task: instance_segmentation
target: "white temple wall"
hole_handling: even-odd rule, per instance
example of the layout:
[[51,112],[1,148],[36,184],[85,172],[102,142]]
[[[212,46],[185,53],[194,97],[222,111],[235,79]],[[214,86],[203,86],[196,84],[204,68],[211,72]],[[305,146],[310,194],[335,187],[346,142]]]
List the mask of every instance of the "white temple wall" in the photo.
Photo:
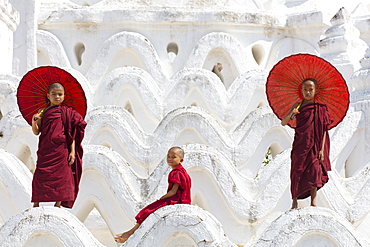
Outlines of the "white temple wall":
[[13,33],[17,28],[19,21],[19,14],[15,8],[10,4],[8,0],[2,0],[0,3],[0,52],[1,56],[0,67],[0,74],[12,74],[12,63],[11,63],[13,55]]
[[[7,202],[0,204],[0,242],[5,246],[23,245],[36,246],[43,244],[58,246],[115,246],[113,235],[133,227],[135,214],[143,207],[160,197],[166,191],[168,168],[164,159],[169,146],[182,145],[186,152],[184,165],[193,179],[193,206],[181,205],[163,208],[149,217],[125,246],[174,246],[178,245],[221,246],[313,246],[369,246],[370,207],[369,152],[369,90],[367,81],[370,65],[368,45],[370,41],[368,27],[370,4],[344,0],[327,2],[315,0],[259,1],[183,1],[53,0],[0,0],[0,8],[7,6],[6,16],[13,16],[17,27],[15,10],[19,12],[20,23],[16,29],[4,22],[0,13],[0,43],[4,50],[14,54],[0,62],[5,64],[0,74],[0,197]],[[291,128],[282,126],[269,107],[264,90],[268,71],[282,58],[299,52],[314,54],[328,59],[343,73],[351,91],[351,106],[344,121],[330,132],[332,170],[329,182],[318,193],[318,208],[310,208],[308,199],[299,202],[302,209],[290,211],[289,155],[294,132]],[[53,209],[48,204],[38,209],[30,209],[31,181],[36,159],[37,138],[21,116],[16,101],[16,90],[20,77],[35,66],[52,65],[61,67],[72,73],[82,85],[88,101],[87,127],[84,142],[84,169],[79,196],[73,210]],[[222,76],[210,72],[217,61],[223,64]]]
[[19,13],[19,24],[17,28],[14,32],[14,44],[13,69],[13,74],[17,76],[22,76],[37,65],[36,33],[38,26],[36,17],[37,17],[39,8],[41,1],[39,0],[10,0],[13,6]]

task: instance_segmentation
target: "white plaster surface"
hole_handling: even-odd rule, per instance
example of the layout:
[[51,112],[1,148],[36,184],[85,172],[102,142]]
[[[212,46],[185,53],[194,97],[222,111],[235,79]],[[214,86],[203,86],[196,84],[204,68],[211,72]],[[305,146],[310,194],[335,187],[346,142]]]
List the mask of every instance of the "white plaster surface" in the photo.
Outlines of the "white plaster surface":
[[[140,209],[162,196],[167,188],[168,167],[164,158],[169,147],[180,144],[186,151],[184,165],[192,179],[192,205],[177,205],[162,208],[150,216],[123,246],[369,246],[370,208],[370,96],[369,78],[370,60],[370,4],[365,1],[329,0],[231,0],[227,1],[205,0],[196,1],[144,0],[0,0],[0,172],[0,246],[116,246],[113,236],[134,226],[134,217]],[[290,150],[294,132],[291,128],[282,126],[269,107],[265,92],[265,84],[269,71],[281,59],[295,53],[315,54],[331,62],[345,77],[351,96],[350,107],[344,120],[330,132],[332,169],[329,182],[318,193],[318,208],[308,207],[309,200],[299,201],[301,209],[289,211],[291,202],[289,188]],[[44,204],[39,208],[30,208],[32,172],[35,168],[38,139],[21,115],[17,105],[16,90],[21,78],[28,70],[45,65],[52,65],[64,68],[77,78],[85,92],[88,104],[87,125],[84,141],[83,173],[78,197],[73,210],[57,209]],[[221,77],[211,71],[215,63],[222,63]]]

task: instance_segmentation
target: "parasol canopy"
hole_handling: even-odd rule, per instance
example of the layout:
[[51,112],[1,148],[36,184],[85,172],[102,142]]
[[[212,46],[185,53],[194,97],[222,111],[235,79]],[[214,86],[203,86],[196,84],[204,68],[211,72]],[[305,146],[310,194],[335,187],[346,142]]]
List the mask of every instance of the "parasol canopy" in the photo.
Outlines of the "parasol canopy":
[[[346,82],[341,74],[335,67],[325,60],[314,55],[306,54],[295,54],[287,57],[279,61],[271,70],[267,79],[266,88],[267,97],[270,107],[281,121],[288,113],[293,104],[297,102],[301,102],[304,98],[301,90],[303,81],[308,78],[315,79],[318,83],[317,88],[317,92],[314,99],[315,103],[326,104],[330,115],[334,121],[327,127],[330,129],[338,125],[342,120],[346,114],[349,104],[349,94]],[[296,117],[292,120],[287,124],[294,128],[296,125]]]
[[77,80],[68,72],[60,68],[52,66],[43,66],[34,69],[26,73],[20,81],[17,91],[17,100],[19,108],[25,120],[31,125],[32,123],[32,116],[38,112],[48,106],[47,100],[48,86],[56,82],[63,84],[65,91],[65,98],[61,105],[66,105],[71,107],[78,112],[83,117],[85,117],[87,108],[86,98],[83,89]]

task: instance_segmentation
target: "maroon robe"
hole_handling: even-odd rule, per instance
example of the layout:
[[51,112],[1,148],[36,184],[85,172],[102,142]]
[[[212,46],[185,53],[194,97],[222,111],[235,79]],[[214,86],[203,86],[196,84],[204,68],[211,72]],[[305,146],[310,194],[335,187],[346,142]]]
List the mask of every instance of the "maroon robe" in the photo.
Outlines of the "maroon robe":
[[[328,112],[326,105],[315,103],[311,103],[300,108],[300,113],[295,116],[297,123],[291,154],[291,190],[292,198],[304,199],[310,195],[310,190],[316,188],[320,189],[328,180],[328,173],[331,169],[329,153],[330,155],[330,141],[328,131],[328,125],[332,123],[333,121]],[[324,149],[324,161],[320,162],[318,158],[322,145],[324,134],[326,132],[326,137]]]
[[[36,169],[33,177],[32,186],[32,202],[51,202],[62,201],[62,206],[71,208],[77,196],[79,183],[82,171],[82,160],[83,150],[81,144],[84,135],[84,131],[86,124],[81,115],[68,106],[53,106],[46,109],[42,115],[38,148]],[[69,149],[74,139],[75,141],[75,162],[71,165],[68,164]]]
[[138,224],[140,224],[152,213],[158,209],[167,205],[182,204],[191,204],[191,179],[187,172],[182,165],[180,165],[171,171],[168,176],[168,187],[167,192],[169,192],[172,188],[175,183],[179,184],[179,188],[174,196],[164,199],[158,200],[147,206],[140,211],[135,218]]

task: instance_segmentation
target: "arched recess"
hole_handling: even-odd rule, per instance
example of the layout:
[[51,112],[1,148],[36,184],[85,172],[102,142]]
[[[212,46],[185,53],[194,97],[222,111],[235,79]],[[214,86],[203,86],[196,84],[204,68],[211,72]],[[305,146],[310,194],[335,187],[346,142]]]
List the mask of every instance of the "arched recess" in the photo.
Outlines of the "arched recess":
[[15,155],[21,162],[20,162],[23,166],[25,168],[29,171],[34,172],[37,158],[37,146],[38,136],[34,135],[31,130],[29,126],[23,126],[25,127],[20,127],[15,130],[9,138],[6,144],[3,148],[9,152]]
[[5,98],[4,96],[0,95],[0,121],[2,120],[7,111],[8,113],[9,109],[6,109],[10,107],[7,107],[9,104]]
[[342,177],[347,178],[355,176],[365,166],[367,162],[364,160],[364,156],[362,155],[365,151],[365,133],[364,135],[365,129],[361,128],[356,130],[341,151],[335,161],[334,166],[337,171]]
[[178,134],[176,140],[175,138],[174,144],[178,145],[195,144],[207,144],[207,142],[197,130],[193,128],[185,128]]
[[[271,156],[271,160],[266,163],[270,163],[272,160],[274,158],[285,150],[291,147],[291,138],[285,129],[281,126],[274,126],[269,128],[266,125],[265,129],[269,129],[263,134],[263,131],[261,134],[262,137],[258,144],[259,145],[255,144],[256,148],[249,158],[247,162],[240,165],[239,170],[247,176],[251,178],[258,176],[261,171],[266,164],[265,161],[266,154],[270,148]],[[261,120],[261,125],[264,124]],[[246,143],[244,146],[248,145]]]
[[168,238],[166,242],[164,242],[162,246],[166,247],[170,247],[187,246],[196,246],[198,245],[194,240],[188,233],[184,232],[175,232],[177,233],[173,233],[172,237]]
[[31,172],[32,173],[34,173],[36,164],[35,166],[36,161],[33,158],[30,147],[26,144],[22,144],[18,150],[17,155],[16,153],[17,158],[21,160]]
[[303,39],[296,38],[292,37],[286,37],[279,40],[274,44],[272,46],[271,51],[267,60],[266,67],[267,70],[271,70],[274,65],[279,61],[285,57],[295,54],[300,53],[305,53],[309,54],[318,55],[319,53],[316,49],[315,45]]
[[39,231],[41,232],[34,232],[27,240],[24,244],[23,246],[32,247],[48,246],[59,247],[64,247],[64,246],[56,236],[50,233]]
[[38,49],[37,52],[37,64],[38,66],[42,66],[51,65],[51,62],[49,57],[45,51],[40,49]]
[[[206,98],[207,95],[204,88],[194,87],[190,88],[189,88],[187,93],[185,94],[187,95],[182,95],[182,102],[179,102],[179,103],[178,107],[185,106],[190,106],[199,107],[205,110],[210,113],[216,118],[220,121],[222,121],[222,117],[219,112],[215,112],[218,110],[214,109],[214,105],[211,103],[215,103],[215,101],[213,101],[213,102]],[[224,108],[224,106],[220,104],[218,107],[220,108]],[[171,109],[170,107],[166,107],[167,109]]]
[[103,0],[70,0],[71,2],[81,6],[88,7],[89,7],[96,4],[96,3],[103,2],[105,1]]
[[117,68],[124,67],[130,67],[128,66],[136,67],[140,68],[146,71],[147,71],[147,69],[140,56],[136,51],[130,48],[123,48],[117,53],[110,63],[110,64],[107,70],[111,71]]
[[[142,69],[135,67],[121,67],[115,69],[109,73],[102,82],[95,95],[95,104],[105,106],[117,106],[128,111],[147,132],[152,132],[156,127],[163,114],[161,93],[156,83],[148,73]],[[116,108],[114,112],[118,112]]]
[[311,232],[309,233],[304,235],[294,246],[295,247],[303,247],[312,246],[312,243],[315,243],[315,246],[335,247],[337,247],[341,246],[334,238],[327,234],[319,232]]
[[218,75],[220,79],[224,84],[226,89],[228,89],[233,82],[239,75],[239,74],[233,61],[230,55],[225,49],[221,48],[215,48],[210,51],[209,52],[204,62],[203,67],[205,69],[212,71],[217,69],[217,65],[218,63],[222,65],[222,70],[220,71],[215,71],[216,75]]
[[189,56],[189,58],[184,67],[187,68],[202,68],[210,51],[220,49],[224,50],[225,54],[229,54],[229,58],[228,62],[234,65],[237,72],[237,76],[246,72],[254,69],[258,69],[258,65],[254,59],[251,52],[247,54],[244,48],[240,42],[231,35],[227,33],[219,32],[214,32],[203,36],[195,46]]
[[53,34],[49,32],[42,30],[38,30],[36,33],[38,55],[37,60],[37,66],[46,65],[52,65],[60,67],[72,67],[67,56],[64,48],[62,44],[58,38]]
[[113,236],[114,237],[107,224],[99,211],[95,206],[90,212],[87,217],[83,222],[84,224],[87,228],[94,236],[97,240],[105,246],[113,246],[115,243]]
[[[277,155],[283,152],[284,150],[283,146],[282,148],[282,143],[280,143],[276,141],[275,141],[269,145],[268,146],[265,150],[266,150],[261,162],[262,163],[260,167],[256,167],[256,168],[261,169],[262,166],[266,166],[270,165],[270,164],[275,157]],[[279,134],[277,138],[278,139],[285,139],[282,137],[286,135],[283,135]],[[261,142],[261,144],[265,142],[263,139]],[[269,135],[276,135],[275,133],[273,134],[270,133]],[[258,176],[258,172],[257,170],[256,176]],[[280,141],[284,142],[285,141],[283,140]],[[258,149],[261,147],[259,145]],[[257,153],[259,151],[257,150],[256,150]],[[266,137],[264,138],[268,138],[270,137]],[[286,141],[289,141],[287,140],[289,139],[285,140]]]
[[[131,166],[137,173],[143,176],[147,174],[147,168],[137,160],[137,157],[133,155],[130,151],[125,145],[125,138],[121,139],[117,133],[120,128],[115,129],[110,126],[94,126],[96,127],[95,131],[89,139],[89,145],[99,145],[107,147],[116,152],[120,154]],[[135,136],[127,136],[126,138],[135,139]],[[142,147],[137,147],[136,143],[133,145],[140,149]]]
[[[148,133],[153,132],[157,126],[159,122],[158,116],[155,115],[156,112],[151,111],[153,106],[148,106],[147,103],[157,103],[152,100],[144,99],[142,98],[146,96],[140,95],[141,92],[138,92],[138,89],[131,85],[124,85],[118,89],[119,91],[116,96],[114,100],[114,105],[122,107],[130,113],[140,125],[140,127]],[[136,112],[141,113],[136,115]],[[159,108],[155,106],[154,107]]]
[[135,116],[133,109],[133,108],[130,101],[128,100],[126,104],[124,105],[124,109],[126,109],[134,118]]
[[110,149],[112,149],[112,144],[111,146],[110,142],[106,141],[103,141],[101,144],[101,145]]
[[362,159],[359,159],[360,156],[361,158],[364,152],[364,144],[362,143],[358,143],[353,149],[349,155],[344,163],[344,166],[340,173],[341,176],[347,178],[352,177],[358,174],[366,164],[367,163],[364,163]]
[[145,69],[153,78],[155,81],[160,82],[159,85],[164,88],[167,86],[168,80],[164,74],[161,66],[159,57],[150,41],[141,34],[129,32],[121,32],[112,36],[105,41],[89,69],[86,74],[86,78],[90,81],[93,87],[98,87],[98,83],[105,79],[103,78],[110,73],[114,68],[125,66],[134,66]]

